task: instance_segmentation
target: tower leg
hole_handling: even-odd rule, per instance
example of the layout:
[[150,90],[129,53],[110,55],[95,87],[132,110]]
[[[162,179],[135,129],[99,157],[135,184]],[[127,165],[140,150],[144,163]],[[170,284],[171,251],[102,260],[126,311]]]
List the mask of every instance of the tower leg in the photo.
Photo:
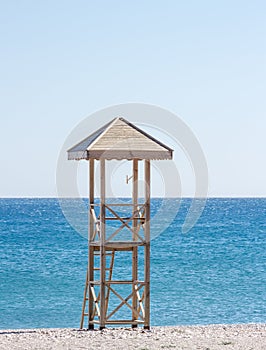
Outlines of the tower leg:
[[145,263],[144,279],[146,283],[145,286],[145,312],[144,329],[150,329],[150,161],[145,159],[145,214],[146,218],[145,223],[145,240],[146,242],[144,250],[145,250],[144,265]]
[[94,159],[90,159],[89,164],[89,236],[88,240],[89,244],[88,249],[88,275],[89,279],[88,294],[89,301],[88,312],[88,329],[94,329],[93,319],[94,317],[94,311],[93,294],[92,296],[90,281],[94,281],[94,248],[90,246],[90,241],[94,240],[93,239],[94,227],[94,222],[92,212],[93,209],[94,211],[93,203],[94,205]]
[[105,239],[105,212],[106,214],[105,205],[105,160],[100,158],[100,179],[101,177],[100,184],[100,329],[105,328],[106,315],[105,304],[105,294],[106,262]]
[[88,271],[89,277],[89,286],[88,295],[89,299],[88,312],[88,329],[94,329],[93,319],[94,317],[94,308],[93,295],[92,295],[90,282],[94,280],[94,249],[93,247],[89,247],[89,267]]
[[[138,279],[138,247],[133,247],[132,250],[132,281],[133,279],[132,290],[133,295],[132,298],[132,328],[136,328],[138,323],[133,321],[136,319],[136,313],[133,311],[137,312],[137,296],[135,288],[135,283]],[[136,217],[136,213],[138,204],[138,161],[137,159],[133,159],[133,189],[132,193],[133,205],[133,215]],[[137,232],[138,220],[137,218],[133,218],[132,224],[133,226],[133,241],[137,241],[138,240],[137,236]]]

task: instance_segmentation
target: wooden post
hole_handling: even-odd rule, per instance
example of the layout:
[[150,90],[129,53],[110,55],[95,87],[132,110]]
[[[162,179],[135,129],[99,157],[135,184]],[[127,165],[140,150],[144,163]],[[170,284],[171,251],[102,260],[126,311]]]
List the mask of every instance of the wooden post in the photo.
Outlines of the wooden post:
[[[137,295],[135,287],[136,286],[136,282],[138,279],[138,247],[133,247],[132,250],[132,281],[133,279],[132,290],[133,295],[132,298],[132,328],[136,328],[138,323],[133,320],[136,319],[137,305]],[[133,189],[132,193],[133,209],[133,213],[135,217],[138,203],[138,159],[133,159]],[[132,222],[133,234],[133,241],[138,241],[137,232],[138,219],[134,218]],[[134,312],[135,309],[135,314]]]
[[144,264],[145,264],[144,270],[145,290],[145,312],[144,329],[150,329],[150,161],[145,159],[145,214],[146,218],[145,223],[145,242],[146,240],[145,249],[145,260]]
[[92,214],[90,209],[92,208],[94,209],[93,205],[94,203],[94,159],[90,159],[89,162],[89,214],[90,212],[89,217],[89,241],[91,241],[93,237],[94,227],[94,222]]
[[94,227],[94,223],[93,216],[90,210],[95,208],[93,207],[94,201],[94,159],[90,159],[89,162],[89,229],[88,250],[89,248],[88,255],[89,259],[88,260],[88,274],[89,278],[88,293],[89,302],[88,309],[88,328],[90,329],[94,329],[93,318],[94,318],[93,313],[94,306],[93,303],[93,296],[91,292],[91,283],[94,279],[94,249],[90,244],[93,238]]
[[105,240],[105,160],[100,158],[100,328],[101,329],[105,328],[105,320],[106,316],[105,303],[105,273],[106,269]]

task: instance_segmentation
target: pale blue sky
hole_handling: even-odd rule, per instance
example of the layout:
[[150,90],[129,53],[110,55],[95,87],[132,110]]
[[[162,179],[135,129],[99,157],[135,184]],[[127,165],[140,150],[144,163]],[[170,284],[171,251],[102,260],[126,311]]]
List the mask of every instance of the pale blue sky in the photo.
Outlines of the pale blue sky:
[[170,110],[181,117],[192,129],[200,142],[207,158],[210,178],[209,196],[266,196],[266,164],[265,160],[266,142],[266,100],[265,96],[266,80],[265,58],[266,48],[265,1],[133,1],[56,1],[11,0],[1,1],[0,20],[0,93],[1,99],[0,108],[1,126],[0,130],[1,166],[0,196],[55,196],[55,176],[57,157],[65,138],[79,121],[95,111],[110,105],[129,102],[141,102],[158,105]]

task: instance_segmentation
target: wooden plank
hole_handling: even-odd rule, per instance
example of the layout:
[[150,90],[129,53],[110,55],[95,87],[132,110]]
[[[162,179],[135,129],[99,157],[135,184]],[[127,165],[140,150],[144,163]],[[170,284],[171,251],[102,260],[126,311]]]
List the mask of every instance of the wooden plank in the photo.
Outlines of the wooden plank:
[[145,232],[145,236],[146,244],[144,248],[144,265],[145,263],[144,272],[144,279],[146,283],[145,290],[145,317],[144,328],[149,330],[150,326],[150,161],[145,159],[145,204],[146,220],[144,228]]
[[[99,238],[100,236],[100,220],[97,219],[94,208],[92,206],[90,209],[90,225],[92,226],[93,234],[91,236],[90,242],[92,242],[95,240],[97,233]],[[95,224],[95,229],[94,227]]]
[[87,266],[86,278],[84,291],[83,300],[82,311],[80,325],[80,329],[83,329],[84,320],[86,304],[87,299],[88,287],[88,268]]
[[[122,242],[126,244],[124,244],[117,246],[117,245],[112,243],[108,243],[108,245],[105,244],[105,248],[106,252],[110,252],[114,250],[117,251],[132,251],[133,247],[131,242],[124,242]],[[94,242],[91,244],[97,252],[98,251],[100,250],[100,243],[98,242]],[[138,244],[142,246],[143,246],[143,243],[139,244],[140,243],[136,243]],[[135,244],[135,242],[132,243]]]
[[94,220],[92,216],[91,207],[94,203],[94,159],[90,159],[89,164],[89,213],[90,217],[89,228],[89,235],[90,239],[88,240],[92,240],[93,233],[94,229]]
[[100,270],[100,325],[100,329],[103,329],[105,326],[105,317],[106,319],[105,310],[105,269],[106,265],[105,246],[105,195],[106,197],[105,190],[105,160],[101,158],[100,163],[100,205],[101,203],[100,210]]
[[[133,213],[133,217],[134,217],[132,222],[133,230],[132,240],[134,241],[138,241],[138,220],[136,217],[136,213],[140,214],[139,213],[138,208],[138,161],[137,159],[133,159],[133,187],[132,191]],[[133,247],[132,256],[132,278],[134,282],[138,279],[138,247]],[[132,288],[132,294],[133,292],[132,301],[132,322],[135,318],[135,315],[137,311],[137,294],[135,289],[135,285],[133,283]],[[132,325],[133,328],[137,327],[137,323],[134,322]]]
[[[130,148],[127,150],[118,150],[110,148],[111,149],[93,150],[88,151],[88,154],[85,158],[84,156],[77,159],[83,159],[94,158],[98,160],[99,159],[106,159],[110,160],[115,159],[120,160],[124,159],[131,160],[135,158],[140,159],[148,159],[152,160],[153,159],[155,160],[172,159],[172,151],[155,151],[142,149],[138,150],[134,150]],[[75,157],[72,159],[76,159]]]
[[[140,241],[136,242],[130,241],[116,241],[108,242],[108,240],[105,244],[105,246],[106,250],[110,249],[125,250],[133,250],[131,249],[135,246],[144,246],[145,244],[144,242]],[[100,247],[100,245],[101,245],[99,241],[93,241],[95,242],[91,242],[91,246]]]
[[130,284],[135,283],[131,280],[113,280],[111,281],[106,281],[106,285],[109,284]]
[[[88,257],[88,283],[94,279],[94,251],[93,247],[90,246],[90,241],[94,239],[94,220],[92,214],[92,207],[91,207],[94,202],[94,159],[90,159],[89,164],[89,221],[90,219],[89,224]],[[89,300],[88,303],[88,327],[92,329],[92,327],[90,327],[90,321],[92,321],[94,317],[94,313],[93,296],[90,287],[88,291],[88,296]]]
[[[90,245],[89,246],[88,265],[88,275],[89,273],[88,279],[88,283],[92,282],[94,279],[94,247]],[[88,309],[89,317],[88,321],[91,321],[93,318],[93,308],[94,310],[93,301],[93,296],[90,289],[89,288],[88,294],[89,300],[88,304]]]
[[[108,320],[107,319],[106,324],[131,324],[133,323],[132,320],[128,320],[124,319],[126,320]],[[134,320],[134,322],[137,322],[138,324],[142,324],[145,322],[141,320]],[[94,322],[95,324],[99,324],[100,322],[96,320]]]
[[[120,207],[121,205],[121,207],[126,206],[133,206],[133,204],[131,203],[105,203],[107,207],[108,206],[109,207],[116,206]],[[93,206],[100,206],[100,203],[94,203]],[[143,206],[143,203],[138,203],[138,206]]]
[[106,221],[109,220],[118,220],[123,222],[123,220],[128,220],[131,218],[129,217],[118,217],[120,218],[116,217],[106,217]]
[[[113,251],[111,255],[110,267],[105,269],[107,270],[106,271],[108,270],[109,272],[108,281],[110,282],[112,281],[113,269],[114,265],[115,251]],[[106,307],[106,313],[108,312],[109,300],[110,294],[110,290],[108,287],[106,298],[106,304],[105,309]]]
[[[147,283],[144,281],[139,281],[133,282],[133,280],[112,280],[110,281],[106,280],[105,282],[106,286],[108,284],[134,284],[132,283],[139,284],[141,286],[145,286]],[[100,285],[100,280],[95,280],[90,283],[90,285]]]
[[137,285],[135,285],[134,288],[136,289],[136,293],[138,298],[139,305],[142,312],[143,318],[145,318],[145,311],[143,306],[144,292],[141,298],[140,294],[138,289],[137,291]]
[[94,286],[90,286],[90,288],[93,298],[93,302],[94,300],[95,305],[98,315],[99,317],[100,315],[100,309],[98,303],[98,298],[95,293],[95,291],[93,287]]
[[132,203],[110,203],[106,204],[110,207],[115,206],[121,207],[119,206],[123,207],[130,206],[128,207],[132,206]]

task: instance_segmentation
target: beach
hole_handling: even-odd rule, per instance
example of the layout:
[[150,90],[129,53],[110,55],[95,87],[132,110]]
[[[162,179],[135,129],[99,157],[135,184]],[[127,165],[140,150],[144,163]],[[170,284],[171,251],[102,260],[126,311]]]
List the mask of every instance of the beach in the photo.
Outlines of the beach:
[[83,349],[136,349],[140,350],[161,349],[215,350],[217,349],[262,350],[266,349],[266,324],[237,324],[235,325],[222,325],[190,326],[152,327],[149,332],[140,328],[132,330],[131,328],[108,328],[101,331],[97,330],[92,331],[73,329],[36,329],[0,330],[0,350],[52,350],[56,349],[60,350]]

